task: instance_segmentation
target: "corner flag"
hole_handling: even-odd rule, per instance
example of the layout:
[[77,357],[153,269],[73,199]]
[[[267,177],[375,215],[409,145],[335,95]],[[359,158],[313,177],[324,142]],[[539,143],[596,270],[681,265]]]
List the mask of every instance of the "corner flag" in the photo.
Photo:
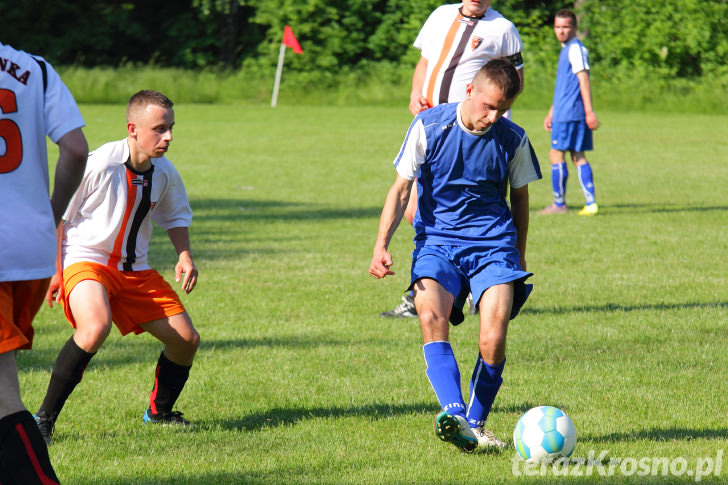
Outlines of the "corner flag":
[[283,37],[282,44],[286,46],[291,47],[296,54],[302,54],[303,51],[300,45],[292,31],[293,30],[287,24],[284,28],[284,32]]
[[303,54],[303,50],[296,38],[290,26],[286,25],[284,29],[283,37],[279,53],[279,56],[273,93],[271,104],[272,107],[275,107],[277,103],[277,99],[285,51],[286,47],[291,47],[296,54]]

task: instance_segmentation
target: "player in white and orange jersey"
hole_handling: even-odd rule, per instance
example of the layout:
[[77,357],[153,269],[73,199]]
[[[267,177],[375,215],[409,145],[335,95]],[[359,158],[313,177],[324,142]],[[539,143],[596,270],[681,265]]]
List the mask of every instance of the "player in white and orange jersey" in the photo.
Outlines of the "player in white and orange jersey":
[[47,298],[50,305],[57,290],[56,301],[62,301],[66,316],[75,330],[58,355],[45,398],[36,416],[43,436],[50,442],[56,420],[67,398],[81,380],[83,372],[110,332],[113,322],[122,334],[148,332],[165,344],[158,361],[149,407],[143,417],[143,422],[189,425],[179,412],[172,409],[187,380],[194,356],[199,345],[199,336],[177,294],[156,270],[150,269],[146,258],[152,230],[152,221],[166,230],[179,258],[174,275],[186,294],[195,288],[198,273],[191,254],[188,229],[192,215],[185,189],[177,170],[164,156],[172,139],[174,120],[173,103],[162,93],[146,90],[132,95],[127,108],[127,138],[104,145],[90,154],[85,175],[64,216],[62,244],[62,277],[53,280]]
[[[16,360],[17,349],[31,349],[34,333],[32,322],[42,303],[49,279],[55,270],[56,226],[83,174],[88,148],[82,129],[84,121],[73,97],[56,72],[45,60],[0,43],[0,483],[57,483],[58,479],[50,462],[46,446],[31,414],[21,401]],[[59,146],[59,156],[55,171],[53,193],[49,199],[49,174],[46,147],[46,135]]]
[[414,46],[421,51],[421,57],[414,72],[410,100],[410,110],[413,116],[426,108],[444,103],[461,102],[465,97],[465,89],[482,66],[491,59],[505,58],[513,64],[519,74],[522,92],[523,80],[522,42],[514,24],[490,7],[491,1],[466,0],[461,4],[450,4],[440,6],[431,13],[414,42]]

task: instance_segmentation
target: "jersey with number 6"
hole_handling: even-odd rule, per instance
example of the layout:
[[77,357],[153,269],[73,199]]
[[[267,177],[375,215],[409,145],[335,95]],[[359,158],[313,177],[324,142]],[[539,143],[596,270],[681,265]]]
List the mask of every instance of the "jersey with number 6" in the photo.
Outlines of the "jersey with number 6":
[[46,145],[46,135],[56,144],[68,132],[84,126],[84,121],[72,95],[53,68],[44,60],[0,43],[0,281],[18,281],[45,278],[55,273],[56,236],[49,196],[49,175]]

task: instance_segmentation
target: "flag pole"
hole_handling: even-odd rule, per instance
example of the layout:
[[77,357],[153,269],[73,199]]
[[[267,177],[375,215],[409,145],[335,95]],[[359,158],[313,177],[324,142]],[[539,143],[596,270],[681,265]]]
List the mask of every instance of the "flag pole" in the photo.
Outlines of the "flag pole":
[[282,43],[280,47],[280,51],[279,56],[274,85],[273,93],[271,103],[271,107],[276,107],[279,88],[282,70],[285,53],[286,45]]

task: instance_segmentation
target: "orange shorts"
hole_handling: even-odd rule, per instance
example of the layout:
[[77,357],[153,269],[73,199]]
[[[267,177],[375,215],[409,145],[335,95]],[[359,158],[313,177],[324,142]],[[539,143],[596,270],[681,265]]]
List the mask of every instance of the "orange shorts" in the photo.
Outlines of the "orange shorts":
[[100,282],[106,290],[110,306],[112,320],[123,336],[133,331],[137,335],[145,331],[139,325],[155,320],[173,316],[182,313],[185,309],[177,294],[158,272],[152,269],[140,271],[122,271],[93,262],[79,262],[71,265],[63,271],[64,294],[62,300],[66,317],[75,329],[76,325],[68,301],[69,296],[78,283],[85,280],[92,280]]
[[45,279],[10,282],[0,282],[0,354],[17,349],[31,349],[34,332],[32,324],[33,319],[43,302],[50,278]]

